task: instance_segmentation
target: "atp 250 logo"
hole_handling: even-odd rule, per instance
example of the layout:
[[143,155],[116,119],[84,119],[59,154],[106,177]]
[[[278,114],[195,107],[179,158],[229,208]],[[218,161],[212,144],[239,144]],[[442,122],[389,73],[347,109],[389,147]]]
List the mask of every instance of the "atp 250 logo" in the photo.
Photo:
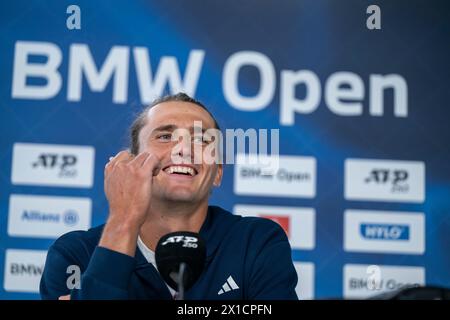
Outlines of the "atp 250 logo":
[[379,201],[388,201],[403,202],[422,203],[425,199],[425,163],[420,161],[390,160],[366,159],[345,159],[345,187],[344,192],[346,200]]
[[183,243],[182,247],[193,248],[197,248],[198,246],[198,239],[195,237],[188,236],[184,236],[180,235],[181,236],[173,236],[166,239],[167,240],[162,243],[162,246],[164,246],[168,244],[180,243],[181,242]]
[[16,143],[13,149],[12,176],[12,184],[37,185],[75,187],[92,187],[93,181],[94,159],[94,148],[90,146],[80,146],[60,145]]
[[75,177],[77,173],[77,170],[75,166],[77,162],[77,156],[73,154],[67,154],[47,153],[43,153],[38,156],[36,161],[32,163],[32,168],[57,169],[58,171],[58,177]]
[[364,181],[368,184],[374,183],[375,184],[389,185],[391,192],[395,193],[398,192],[404,193],[409,191],[408,178],[409,175],[407,170],[401,170],[379,169],[373,169],[370,174]]

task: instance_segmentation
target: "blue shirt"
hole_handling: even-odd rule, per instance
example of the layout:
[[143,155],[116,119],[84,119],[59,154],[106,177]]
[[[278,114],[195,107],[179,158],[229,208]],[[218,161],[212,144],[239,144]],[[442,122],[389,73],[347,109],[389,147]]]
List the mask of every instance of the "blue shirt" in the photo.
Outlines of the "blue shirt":
[[[185,293],[185,300],[194,300],[289,299],[298,299],[295,290],[297,282],[297,274],[292,262],[290,245],[282,228],[271,220],[253,217],[242,217],[215,206],[210,206],[205,220],[199,232],[206,244],[207,254],[204,270],[197,282]],[[74,231],[61,236],[49,249],[40,285],[40,292],[42,299],[56,299],[63,295],[71,294],[71,299],[173,299],[171,294],[159,273],[152,264],[147,261],[138,248],[134,257],[98,246],[104,225],[85,231]],[[68,290],[68,278],[75,275],[68,266],[76,266],[81,272],[81,287]],[[74,282],[69,278],[69,284]]]

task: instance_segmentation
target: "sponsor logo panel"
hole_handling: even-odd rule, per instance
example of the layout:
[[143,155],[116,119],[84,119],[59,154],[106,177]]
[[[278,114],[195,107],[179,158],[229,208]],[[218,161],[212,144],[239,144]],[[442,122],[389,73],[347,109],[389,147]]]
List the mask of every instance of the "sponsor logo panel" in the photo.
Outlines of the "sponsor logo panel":
[[5,291],[14,292],[23,292],[38,293],[40,280],[43,272],[47,251],[8,249],[6,255],[4,273],[4,287]]
[[313,198],[316,194],[316,159],[312,157],[288,156],[276,156],[248,155],[238,154],[236,158],[236,163],[234,167],[234,192],[239,195],[273,196],[276,197],[294,197]]
[[297,286],[296,287],[296,291],[297,295],[300,300],[310,300],[314,299],[314,295],[315,291],[314,289],[315,281],[315,269],[313,263],[305,262],[294,262],[294,266],[297,272],[298,278]]
[[315,210],[312,208],[284,207],[270,206],[244,205],[236,205],[233,210],[234,213],[243,216],[253,216],[271,219],[279,224],[286,233],[289,239],[292,249],[298,249],[311,250],[315,248]]
[[425,199],[425,166],[424,162],[414,161],[379,160],[365,159],[347,159],[345,162],[345,200],[352,200],[385,201],[422,203]]
[[93,147],[89,146],[80,146],[58,145],[43,144],[15,143],[13,149],[12,173],[11,178],[12,183],[18,185],[34,185],[91,188],[93,184],[94,156],[95,152]]
[[68,232],[76,230],[87,230],[91,225],[91,200],[87,198],[66,197],[52,196],[18,195],[10,195],[8,227],[8,236],[47,238],[56,238]]
[[402,266],[370,265],[348,264],[344,266],[344,277],[343,282],[344,293],[344,298],[355,299],[362,299],[372,297],[380,294],[399,289],[405,286],[425,285],[425,269],[422,267]]
[[347,210],[344,215],[344,247],[345,251],[364,252],[392,253],[423,254],[425,251],[425,218],[423,213],[411,212],[372,211],[366,210]]

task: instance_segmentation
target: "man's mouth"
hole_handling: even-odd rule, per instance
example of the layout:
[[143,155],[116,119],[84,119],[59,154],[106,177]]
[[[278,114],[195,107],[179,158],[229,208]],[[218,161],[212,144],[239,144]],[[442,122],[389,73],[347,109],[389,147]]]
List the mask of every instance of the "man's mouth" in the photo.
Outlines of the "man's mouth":
[[190,176],[192,177],[198,174],[197,170],[194,168],[189,166],[183,165],[171,165],[163,169],[164,172],[171,175],[179,175]]

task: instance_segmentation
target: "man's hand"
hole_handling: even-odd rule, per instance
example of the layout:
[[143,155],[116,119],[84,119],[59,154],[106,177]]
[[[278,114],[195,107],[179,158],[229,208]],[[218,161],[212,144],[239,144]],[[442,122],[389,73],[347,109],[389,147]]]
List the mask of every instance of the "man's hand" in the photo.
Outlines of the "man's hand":
[[139,226],[144,222],[147,211],[150,205],[151,189],[153,176],[157,174],[159,170],[158,166],[160,161],[155,155],[144,152],[135,157],[126,151],[121,151],[105,166],[105,193],[109,203],[110,213],[109,220],[117,220],[123,223],[134,224]]
[[141,226],[144,223],[147,212],[150,206],[151,192],[153,176],[158,174],[160,167],[160,160],[155,156],[145,152],[135,156],[126,151],[121,151],[105,166],[105,178],[104,183],[105,193],[109,203],[110,213],[109,217],[104,229],[99,245],[109,249],[133,256],[135,252],[138,233]]

